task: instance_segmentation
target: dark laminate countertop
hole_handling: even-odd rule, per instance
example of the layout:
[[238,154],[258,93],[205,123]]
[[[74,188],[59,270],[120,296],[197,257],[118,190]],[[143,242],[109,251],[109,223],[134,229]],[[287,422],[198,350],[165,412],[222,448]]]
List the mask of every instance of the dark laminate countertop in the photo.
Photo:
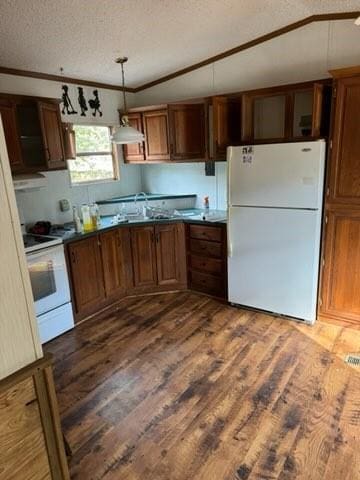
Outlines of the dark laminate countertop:
[[[177,199],[188,198],[196,198],[197,194],[180,194],[176,195],[166,194],[151,194],[145,192],[148,200],[150,201],[161,200]],[[109,199],[97,201],[97,205],[103,205],[121,203],[125,203],[134,202],[136,195],[127,195],[123,196],[115,197]],[[142,202],[140,201],[145,201],[145,197],[142,195],[138,195],[137,201]]]
[[179,210],[180,215],[169,219],[151,219],[131,220],[126,222],[112,223],[113,216],[105,216],[101,217],[101,225],[98,229],[88,232],[76,233],[73,231],[69,231],[63,239],[64,244],[65,244],[95,235],[102,232],[116,228],[123,227],[141,226],[150,224],[151,225],[181,222],[188,223],[193,223],[205,225],[222,225],[226,224],[227,211],[211,210],[205,214],[205,220],[201,219],[205,210],[197,209],[185,209],[183,210]]

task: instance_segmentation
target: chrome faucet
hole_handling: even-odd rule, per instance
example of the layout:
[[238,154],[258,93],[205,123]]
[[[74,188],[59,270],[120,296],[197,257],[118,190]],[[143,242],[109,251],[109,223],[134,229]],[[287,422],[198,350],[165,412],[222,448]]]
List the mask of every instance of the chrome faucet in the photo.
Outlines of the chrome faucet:
[[145,199],[145,210],[143,210],[145,213],[144,217],[145,215],[146,217],[146,211],[148,210],[149,206],[149,200],[147,194],[144,192],[140,192],[135,195],[134,202],[136,212],[140,213],[140,212],[137,206],[137,201],[139,196],[142,195]]

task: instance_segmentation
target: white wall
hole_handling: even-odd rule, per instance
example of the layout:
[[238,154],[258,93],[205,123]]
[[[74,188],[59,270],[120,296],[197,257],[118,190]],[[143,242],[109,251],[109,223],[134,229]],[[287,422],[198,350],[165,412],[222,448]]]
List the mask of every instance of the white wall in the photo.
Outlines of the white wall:
[[[75,186],[71,188],[68,171],[61,171],[49,172],[45,174],[48,179],[48,187],[36,191],[20,192],[16,194],[17,203],[26,223],[30,223],[40,220],[49,220],[54,223],[62,223],[72,220],[72,212],[61,213],[59,206],[59,199],[69,199],[72,205],[78,205],[82,203],[105,199],[115,196],[137,192],[141,190],[141,171],[139,166],[133,165],[125,165],[122,160],[122,148],[118,149],[120,164],[120,180],[89,186]],[[77,85],[69,85],[69,94],[74,107],[78,111],[78,115],[62,115],[63,121],[75,123],[92,124],[102,124],[111,125],[118,124],[118,110],[122,104],[122,92],[114,90],[99,89],[99,95],[103,114],[101,118],[93,116],[89,109],[86,117],[80,117],[77,98],[78,94]],[[62,93],[62,83],[31,78],[0,74],[0,92],[8,93],[60,98]],[[87,100],[93,97],[93,87],[84,87],[84,95]],[[134,102],[133,94],[127,94],[127,98],[130,105]]]
[[210,208],[219,209],[221,210],[226,209],[226,162],[216,162],[216,176],[205,176],[205,166],[202,161],[201,163],[167,164],[162,164],[146,165],[142,167],[143,187],[145,191],[156,193],[187,194],[197,194],[196,207],[202,207],[204,196],[209,196],[210,204]]
[[[360,28],[355,26],[353,20],[320,22],[309,25],[237,54],[182,76],[140,92],[136,94],[135,101],[137,106],[162,103],[224,93],[324,78],[329,76],[328,70],[345,66],[358,65],[360,61]],[[167,193],[169,189],[184,192],[196,193],[201,197],[206,194],[210,195],[212,205],[217,204],[219,208],[223,208],[226,197],[226,178],[223,164],[218,165],[216,179],[204,176],[203,165],[195,164],[186,165],[166,165],[142,166],[145,187],[159,193]]]

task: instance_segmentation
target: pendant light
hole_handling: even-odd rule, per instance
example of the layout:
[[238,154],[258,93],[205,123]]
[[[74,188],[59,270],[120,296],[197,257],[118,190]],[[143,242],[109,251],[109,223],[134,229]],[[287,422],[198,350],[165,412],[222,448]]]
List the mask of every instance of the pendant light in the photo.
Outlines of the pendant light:
[[354,22],[356,26],[360,26],[360,16],[354,21],[356,22]]
[[122,75],[123,106],[124,111],[121,117],[120,126],[116,127],[115,133],[111,137],[112,142],[118,144],[131,144],[140,143],[144,141],[144,136],[141,132],[130,126],[127,113],[127,108],[125,87],[124,66],[128,59],[127,57],[121,57],[115,60],[115,62],[121,65]]

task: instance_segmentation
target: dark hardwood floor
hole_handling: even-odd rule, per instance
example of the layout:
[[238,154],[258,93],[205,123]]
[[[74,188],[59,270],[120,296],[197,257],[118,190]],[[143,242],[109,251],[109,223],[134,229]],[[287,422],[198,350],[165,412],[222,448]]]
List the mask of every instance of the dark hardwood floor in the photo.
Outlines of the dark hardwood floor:
[[73,457],[70,463],[72,479],[163,480],[244,480],[249,479],[360,480],[360,371],[343,362],[343,353],[360,351],[360,333],[335,326],[318,323],[312,327],[254,312],[236,309],[195,293],[184,292],[124,299],[104,317],[91,319],[45,346],[55,357],[55,377],[64,432],[73,451]]

